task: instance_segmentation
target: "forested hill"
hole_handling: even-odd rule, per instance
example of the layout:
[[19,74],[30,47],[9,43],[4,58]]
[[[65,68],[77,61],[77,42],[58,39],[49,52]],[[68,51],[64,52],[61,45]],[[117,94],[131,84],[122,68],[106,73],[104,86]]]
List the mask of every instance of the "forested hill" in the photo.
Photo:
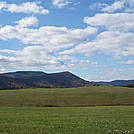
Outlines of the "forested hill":
[[6,73],[0,74],[0,89],[12,89],[29,88],[51,88],[68,87],[77,87],[86,86],[84,85],[89,84],[89,82],[67,71],[65,72],[56,73],[48,74],[43,72],[37,71],[20,71],[16,72]]
[[49,74],[44,72],[38,71],[16,71],[18,72],[13,72],[0,74],[0,90],[5,89],[14,89],[31,88],[67,88],[74,87],[91,86],[126,86],[130,84],[134,84],[134,80],[117,80],[109,82],[90,82],[83,79],[67,71],[64,72],[54,73]]
[[113,80],[115,81],[107,82],[95,82],[99,85],[108,86],[129,86],[129,84],[134,84],[134,80]]

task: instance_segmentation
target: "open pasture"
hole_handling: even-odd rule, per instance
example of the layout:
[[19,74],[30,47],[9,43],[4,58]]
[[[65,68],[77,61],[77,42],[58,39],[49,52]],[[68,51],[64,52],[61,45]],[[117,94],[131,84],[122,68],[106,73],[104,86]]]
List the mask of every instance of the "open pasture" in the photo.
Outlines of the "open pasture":
[[101,106],[97,107],[61,107],[43,108],[38,107],[14,108],[10,107],[6,108],[0,108],[0,134],[133,134],[134,132],[134,106]]
[[28,89],[8,90],[0,90],[0,107],[45,107],[49,106],[64,107],[85,106],[96,105],[128,105],[126,104],[133,105],[134,103],[134,90],[133,88],[121,87],[103,87],[99,86],[101,87],[89,87],[69,88],[56,88]]

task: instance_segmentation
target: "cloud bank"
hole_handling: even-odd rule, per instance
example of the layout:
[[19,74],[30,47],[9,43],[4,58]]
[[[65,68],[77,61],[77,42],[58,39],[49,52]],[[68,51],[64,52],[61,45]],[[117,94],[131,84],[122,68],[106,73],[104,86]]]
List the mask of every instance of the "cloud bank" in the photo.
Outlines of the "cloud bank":
[[23,44],[29,45],[22,50],[10,50],[8,49],[0,50],[0,52],[5,53],[13,54],[14,56],[11,57],[7,56],[0,55],[0,59],[1,67],[7,67],[9,66],[15,68],[29,68],[58,69],[69,69],[69,68],[73,69],[74,65],[70,62],[71,63],[67,63],[64,61],[73,59],[73,57],[65,55],[61,55],[57,52],[70,47],[71,47],[82,42],[86,42],[90,36],[97,33],[97,28],[87,27],[84,29],[69,29],[65,27],[46,26],[42,26],[37,29],[28,28],[29,26],[33,26],[38,25],[38,19],[33,16],[29,16],[31,17],[26,17],[21,19],[21,20],[16,21],[17,25],[13,26],[9,25],[0,28],[0,39],[3,40],[16,39],[20,40]]

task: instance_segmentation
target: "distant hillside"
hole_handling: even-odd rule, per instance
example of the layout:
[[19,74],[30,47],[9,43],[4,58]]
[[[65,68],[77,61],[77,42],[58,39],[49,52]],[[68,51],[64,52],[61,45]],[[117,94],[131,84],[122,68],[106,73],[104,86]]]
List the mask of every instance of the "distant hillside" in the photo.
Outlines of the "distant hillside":
[[127,87],[134,88],[134,84],[129,84],[127,85],[125,86]]
[[99,85],[102,86],[100,85],[105,86],[126,86],[130,84],[134,84],[134,80],[114,80],[116,81],[106,82],[97,82],[95,83]]
[[49,74],[43,72],[35,71],[19,71],[17,72],[6,73],[0,74],[0,89],[12,89],[29,88],[49,88],[70,87],[77,87],[86,86],[84,85],[88,84],[90,83],[81,78],[69,72],[64,72]]
[[55,73],[48,74],[40,71],[18,71],[16,72],[12,72],[0,74],[0,90],[5,89],[14,89],[31,88],[66,88],[75,87],[92,86],[126,86],[130,84],[134,84],[134,80],[117,80],[109,82],[92,82],[86,81],[83,79],[67,71],[63,72]]

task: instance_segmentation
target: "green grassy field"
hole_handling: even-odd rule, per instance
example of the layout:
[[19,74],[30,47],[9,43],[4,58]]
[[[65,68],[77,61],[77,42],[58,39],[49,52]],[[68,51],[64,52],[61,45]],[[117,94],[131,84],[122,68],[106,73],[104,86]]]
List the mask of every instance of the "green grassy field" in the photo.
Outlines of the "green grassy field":
[[[134,89],[125,87],[81,87],[79,88],[57,88],[53,89],[48,88],[44,89],[31,89],[9,90],[0,90],[0,134],[134,134],[134,106],[100,106],[86,107],[84,106],[97,105],[122,105],[129,104],[134,105]],[[58,106],[56,107],[44,107],[46,106]]]
[[0,134],[134,134],[134,106],[99,106],[94,107],[55,107],[49,108],[35,107],[11,108],[13,107],[0,108]]
[[56,88],[36,89],[29,89],[9,90],[0,90],[0,107],[43,107],[51,105],[56,106],[64,106],[62,107],[71,106],[79,106],[98,105],[103,105],[130,104],[134,104],[134,90],[133,88],[121,87],[101,87],[97,86],[99,87],[90,87],[70,88]]

